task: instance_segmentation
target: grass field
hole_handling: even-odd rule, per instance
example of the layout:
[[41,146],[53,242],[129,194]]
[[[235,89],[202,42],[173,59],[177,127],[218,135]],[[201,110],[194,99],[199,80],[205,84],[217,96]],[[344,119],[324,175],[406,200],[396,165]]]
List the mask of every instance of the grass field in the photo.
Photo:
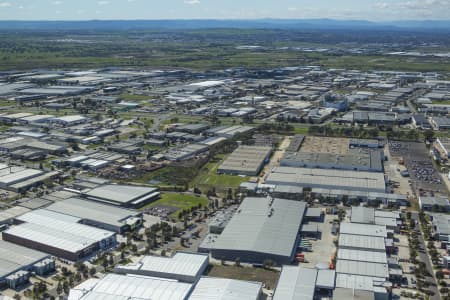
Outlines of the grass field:
[[190,184],[191,187],[196,187],[200,189],[205,192],[213,187],[220,193],[224,193],[230,188],[234,189],[238,188],[241,183],[248,181],[248,177],[244,177],[236,176],[221,174],[222,175],[217,174],[217,170],[221,163],[224,157],[222,156],[218,156],[214,159],[213,159],[202,168],[197,176]]
[[[160,199],[147,205],[142,208],[143,209],[160,205],[168,206],[176,208],[179,210],[189,209],[199,205],[206,206],[208,203],[208,199],[204,197],[200,196],[200,197],[194,195],[174,193],[163,193]],[[171,217],[176,217],[178,212],[175,212]]]
[[150,96],[143,95],[139,95],[127,93],[124,93],[120,95],[120,99],[127,101],[138,101],[147,100],[151,98]]
[[241,267],[233,266],[212,265],[211,269],[207,275],[214,277],[235,279],[239,280],[250,281],[262,282],[270,288],[274,288],[277,282],[279,277],[279,273],[277,271],[258,268]]

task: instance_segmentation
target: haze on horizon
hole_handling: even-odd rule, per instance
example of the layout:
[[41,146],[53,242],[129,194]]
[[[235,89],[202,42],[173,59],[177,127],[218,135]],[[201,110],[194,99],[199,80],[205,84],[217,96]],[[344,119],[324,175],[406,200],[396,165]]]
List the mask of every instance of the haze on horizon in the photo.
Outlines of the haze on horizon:
[[253,19],[268,18],[291,19],[322,18],[353,20],[385,21],[398,20],[449,20],[450,0],[338,0],[307,1],[303,0],[279,0],[275,1],[259,0],[0,0],[0,20],[90,20],[95,19],[104,20],[167,19]]

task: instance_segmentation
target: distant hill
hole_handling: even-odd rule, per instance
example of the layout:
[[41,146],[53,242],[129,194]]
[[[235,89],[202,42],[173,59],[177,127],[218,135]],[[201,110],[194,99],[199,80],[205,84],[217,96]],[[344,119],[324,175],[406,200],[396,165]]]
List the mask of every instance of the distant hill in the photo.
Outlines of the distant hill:
[[427,31],[431,30],[450,31],[450,20],[406,21],[378,22],[373,22],[362,20],[344,20],[322,19],[260,19],[256,20],[104,20],[74,21],[0,21],[0,30],[99,30],[140,30],[163,29],[196,29],[219,28],[266,29],[284,29],[307,30],[319,29],[336,30],[404,30]]

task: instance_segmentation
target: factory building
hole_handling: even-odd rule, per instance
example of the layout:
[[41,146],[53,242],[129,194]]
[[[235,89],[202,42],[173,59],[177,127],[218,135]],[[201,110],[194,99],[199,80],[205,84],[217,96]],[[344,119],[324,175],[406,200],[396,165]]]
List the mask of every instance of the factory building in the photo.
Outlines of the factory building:
[[2,233],[3,240],[34,249],[59,257],[73,261],[77,261],[94,254],[99,251],[108,249],[116,245],[116,234],[113,232],[99,229],[78,223],[82,220],[81,219],[58,213],[43,209],[39,209],[25,214],[15,218],[20,224],[12,227]]
[[22,285],[27,283],[30,276],[30,272],[34,272],[39,275],[44,275],[55,270],[55,261],[51,259],[49,254],[19,246],[5,241],[0,240],[0,287],[7,287],[13,289],[15,289]]
[[223,174],[241,175],[252,176],[257,176],[264,166],[268,161],[272,152],[272,147],[246,146],[240,146],[221,164],[217,171],[218,173]]
[[71,289],[69,295],[69,300],[82,300],[105,299],[123,299],[156,300],[187,300],[192,289],[192,284],[180,282],[173,280],[133,275],[108,274],[100,279],[96,278],[92,278]]
[[283,199],[246,197],[243,201],[238,209],[221,234],[209,245],[210,249],[198,249],[201,251],[210,251],[213,257],[219,259],[223,258],[233,261],[238,257],[243,262],[262,264],[264,260],[269,259],[273,261],[277,264],[288,264],[292,262],[298,243],[300,229],[306,209],[306,202],[294,201]]
[[81,219],[80,223],[111,231],[118,233],[122,233],[134,229],[142,224],[142,213],[140,212],[104,204],[78,198],[70,198],[68,199],[59,201],[47,207],[45,209],[55,212],[67,215]]
[[117,206],[137,208],[143,206],[160,198],[160,193],[158,189],[149,187],[141,186],[110,184],[105,184],[94,188],[89,191],[81,193],[81,196],[89,200]]
[[189,299],[190,300],[203,300],[210,299],[231,300],[233,299],[258,300],[262,299],[262,283],[222,278],[202,277],[196,285]]
[[117,265],[114,272],[121,274],[130,274],[169,279],[190,283],[194,283],[198,281],[200,277],[205,271],[209,264],[209,256],[206,254],[202,254],[182,252],[177,252],[174,256],[170,257],[146,256],[142,257],[138,262],[126,265]]
[[384,174],[379,172],[363,172],[344,170],[320,169],[285,167],[275,167],[266,179],[266,184],[277,185],[281,185],[298,186],[306,188],[320,188],[332,190],[338,190],[368,192],[385,193],[385,181]]

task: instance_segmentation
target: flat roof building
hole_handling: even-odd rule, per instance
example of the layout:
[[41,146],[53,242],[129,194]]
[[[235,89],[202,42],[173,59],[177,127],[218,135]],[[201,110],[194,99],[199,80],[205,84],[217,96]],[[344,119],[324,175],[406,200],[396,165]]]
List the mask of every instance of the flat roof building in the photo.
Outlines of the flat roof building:
[[192,283],[196,282],[205,271],[209,263],[209,256],[206,254],[191,253],[183,252],[177,252],[173,257],[146,256],[142,257],[138,262],[126,265],[120,265],[116,266],[115,271],[116,273],[125,274],[132,274],[153,277],[172,279],[184,282]]
[[118,206],[129,207],[133,207],[135,208],[140,207],[159,198],[160,197],[160,193],[158,189],[149,187],[142,186],[126,185],[110,184],[106,184],[98,187],[94,188],[87,192],[82,194],[86,199],[90,200]]
[[183,283],[173,280],[133,275],[128,275],[108,274],[101,279],[92,278],[71,289],[68,298],[70,300],[90,300],[107,299],[124,300],[128,299],[151,300],[187,300],[192,289],[192,285],[187,283]]
[[113,206],[77,198],[71,198],[65,200],[59,201],[47,207],[46,209],[52,211],[75,217],[81,219],[82,224],[88,225],[120,233],[132,229],[141,224],[142,220],[142,213],[140,212]]
[[272,152],[272,147],[246,146],[240,146],[221,164],[217,171],[219,173],[238,175],[257,176],[262,169],[264,165],[268,160]]
[[317,188],[341,190],[349,190],[353,191],[385,193],[385,179],[383,173],[373,172],[363,172],[344,170],[318,169],[304,168],[282,167],[275,167],[266,179],[266,183],[276,185],[289,185],[312,188]]
[[189,299],[190,300],[254,300],[262,299],[262,283],[222,278],[202,277],[196,285]]
[[295,253],[299,237],[299,233],[306,207],[305,202],[273,198],[259,198],[247,197],[243,201],[238,209],[210,250],[213,258],[224,258],[227,260],[234,260],[239,257],[243,262],[261,263],[266,259],[270,259],[279,264],[287,264],[292,261]]
[[81,219],[62,214],[43,209],[39,209],[25,214],[16,218],[21,224],[12,227],[2,233],[3,240],[44,252],[73,261],[79,260],[98,251],[113,247],[116,243],[116,237],[115,233],[80,224]]

